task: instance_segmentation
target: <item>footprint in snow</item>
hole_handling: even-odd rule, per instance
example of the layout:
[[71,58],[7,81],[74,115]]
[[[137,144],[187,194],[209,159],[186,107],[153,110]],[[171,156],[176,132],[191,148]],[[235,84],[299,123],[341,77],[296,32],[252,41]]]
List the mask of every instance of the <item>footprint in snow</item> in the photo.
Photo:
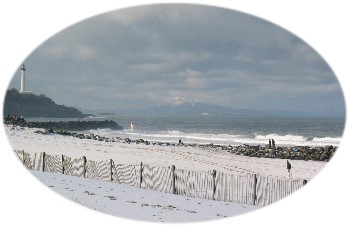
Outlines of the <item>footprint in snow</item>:
[[113,196],[103,196],[110,199],[111,200],[117,200],[117,198]]
[[93,193],[88,191],[83,192],[86,193],[89,195],[97,195]]

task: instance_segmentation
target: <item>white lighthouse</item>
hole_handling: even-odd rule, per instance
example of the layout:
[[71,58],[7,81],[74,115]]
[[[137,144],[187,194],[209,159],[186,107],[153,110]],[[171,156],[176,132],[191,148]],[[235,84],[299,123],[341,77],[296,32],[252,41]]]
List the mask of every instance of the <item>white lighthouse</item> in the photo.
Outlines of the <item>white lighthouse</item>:
[[20,93],[31,93],[30,91],[26,91],[25,88],[25,71],[26,69],[24,63],[21,68],[21,86]]

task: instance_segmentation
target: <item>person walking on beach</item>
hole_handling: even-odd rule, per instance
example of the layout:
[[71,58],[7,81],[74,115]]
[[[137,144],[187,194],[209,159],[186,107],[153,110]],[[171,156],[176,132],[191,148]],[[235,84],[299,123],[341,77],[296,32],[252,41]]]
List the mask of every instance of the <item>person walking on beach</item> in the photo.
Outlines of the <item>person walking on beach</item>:
[[271,149],[271,139],[269,139],[269,149]]
[[287,165],[288,175],[290,178],[292,174],[291,173],[291,165],[287,159]]
[[273,138],[272,141],[272,146],[275,150],[275,142]]

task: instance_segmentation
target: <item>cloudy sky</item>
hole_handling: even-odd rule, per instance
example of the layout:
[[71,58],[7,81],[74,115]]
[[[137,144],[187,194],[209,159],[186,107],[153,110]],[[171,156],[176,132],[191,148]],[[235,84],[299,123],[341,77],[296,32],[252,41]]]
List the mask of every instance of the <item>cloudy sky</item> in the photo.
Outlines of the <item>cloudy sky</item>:
[[[25,61],[26,67],[27,89],[37,94],[44,94],[53,99],[56,103],[86,109],[131,109],[163,104],[175,97],[182,97],[218,105],[236,108],[287,111],[307,111],[330,115],[344,114],[344,100],[340,84],[328,65],[310,46],[297,37],[283,29],[263,20],[231,10],[193,5],[159,5],[131,8],[112,12],[88,19],[59,32],[32,52]],[[20,88],[20,68],[9,85],[10,88]]]

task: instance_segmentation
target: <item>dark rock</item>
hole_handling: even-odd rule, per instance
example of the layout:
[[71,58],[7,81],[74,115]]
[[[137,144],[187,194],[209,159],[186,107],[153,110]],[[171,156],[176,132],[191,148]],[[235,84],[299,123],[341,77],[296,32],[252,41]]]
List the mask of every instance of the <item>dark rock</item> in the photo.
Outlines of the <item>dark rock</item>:
[[63,130],[68,130],[77,131],[95,129],[108,128],[116,130],[120,130],[124,129],[115,122],[111,120],[97,121],[70,121],[62,122],[64,121],[54,122],[50,121],[46,122],[27,122],[24,118],[20,117],[14,117],[8,116],[4,118],[4,123],[6,124],[19,125],[17,126],[28,127],[33,128],[33,127],[37,128],[41,128],[48,129],[52,131],[55,130],[59,130],[60,132]]
[[34,133],[41,134],[48,134],[48,131],[47,130],[41,131],[42,130],[37,130],[35,131],[34,132]]

